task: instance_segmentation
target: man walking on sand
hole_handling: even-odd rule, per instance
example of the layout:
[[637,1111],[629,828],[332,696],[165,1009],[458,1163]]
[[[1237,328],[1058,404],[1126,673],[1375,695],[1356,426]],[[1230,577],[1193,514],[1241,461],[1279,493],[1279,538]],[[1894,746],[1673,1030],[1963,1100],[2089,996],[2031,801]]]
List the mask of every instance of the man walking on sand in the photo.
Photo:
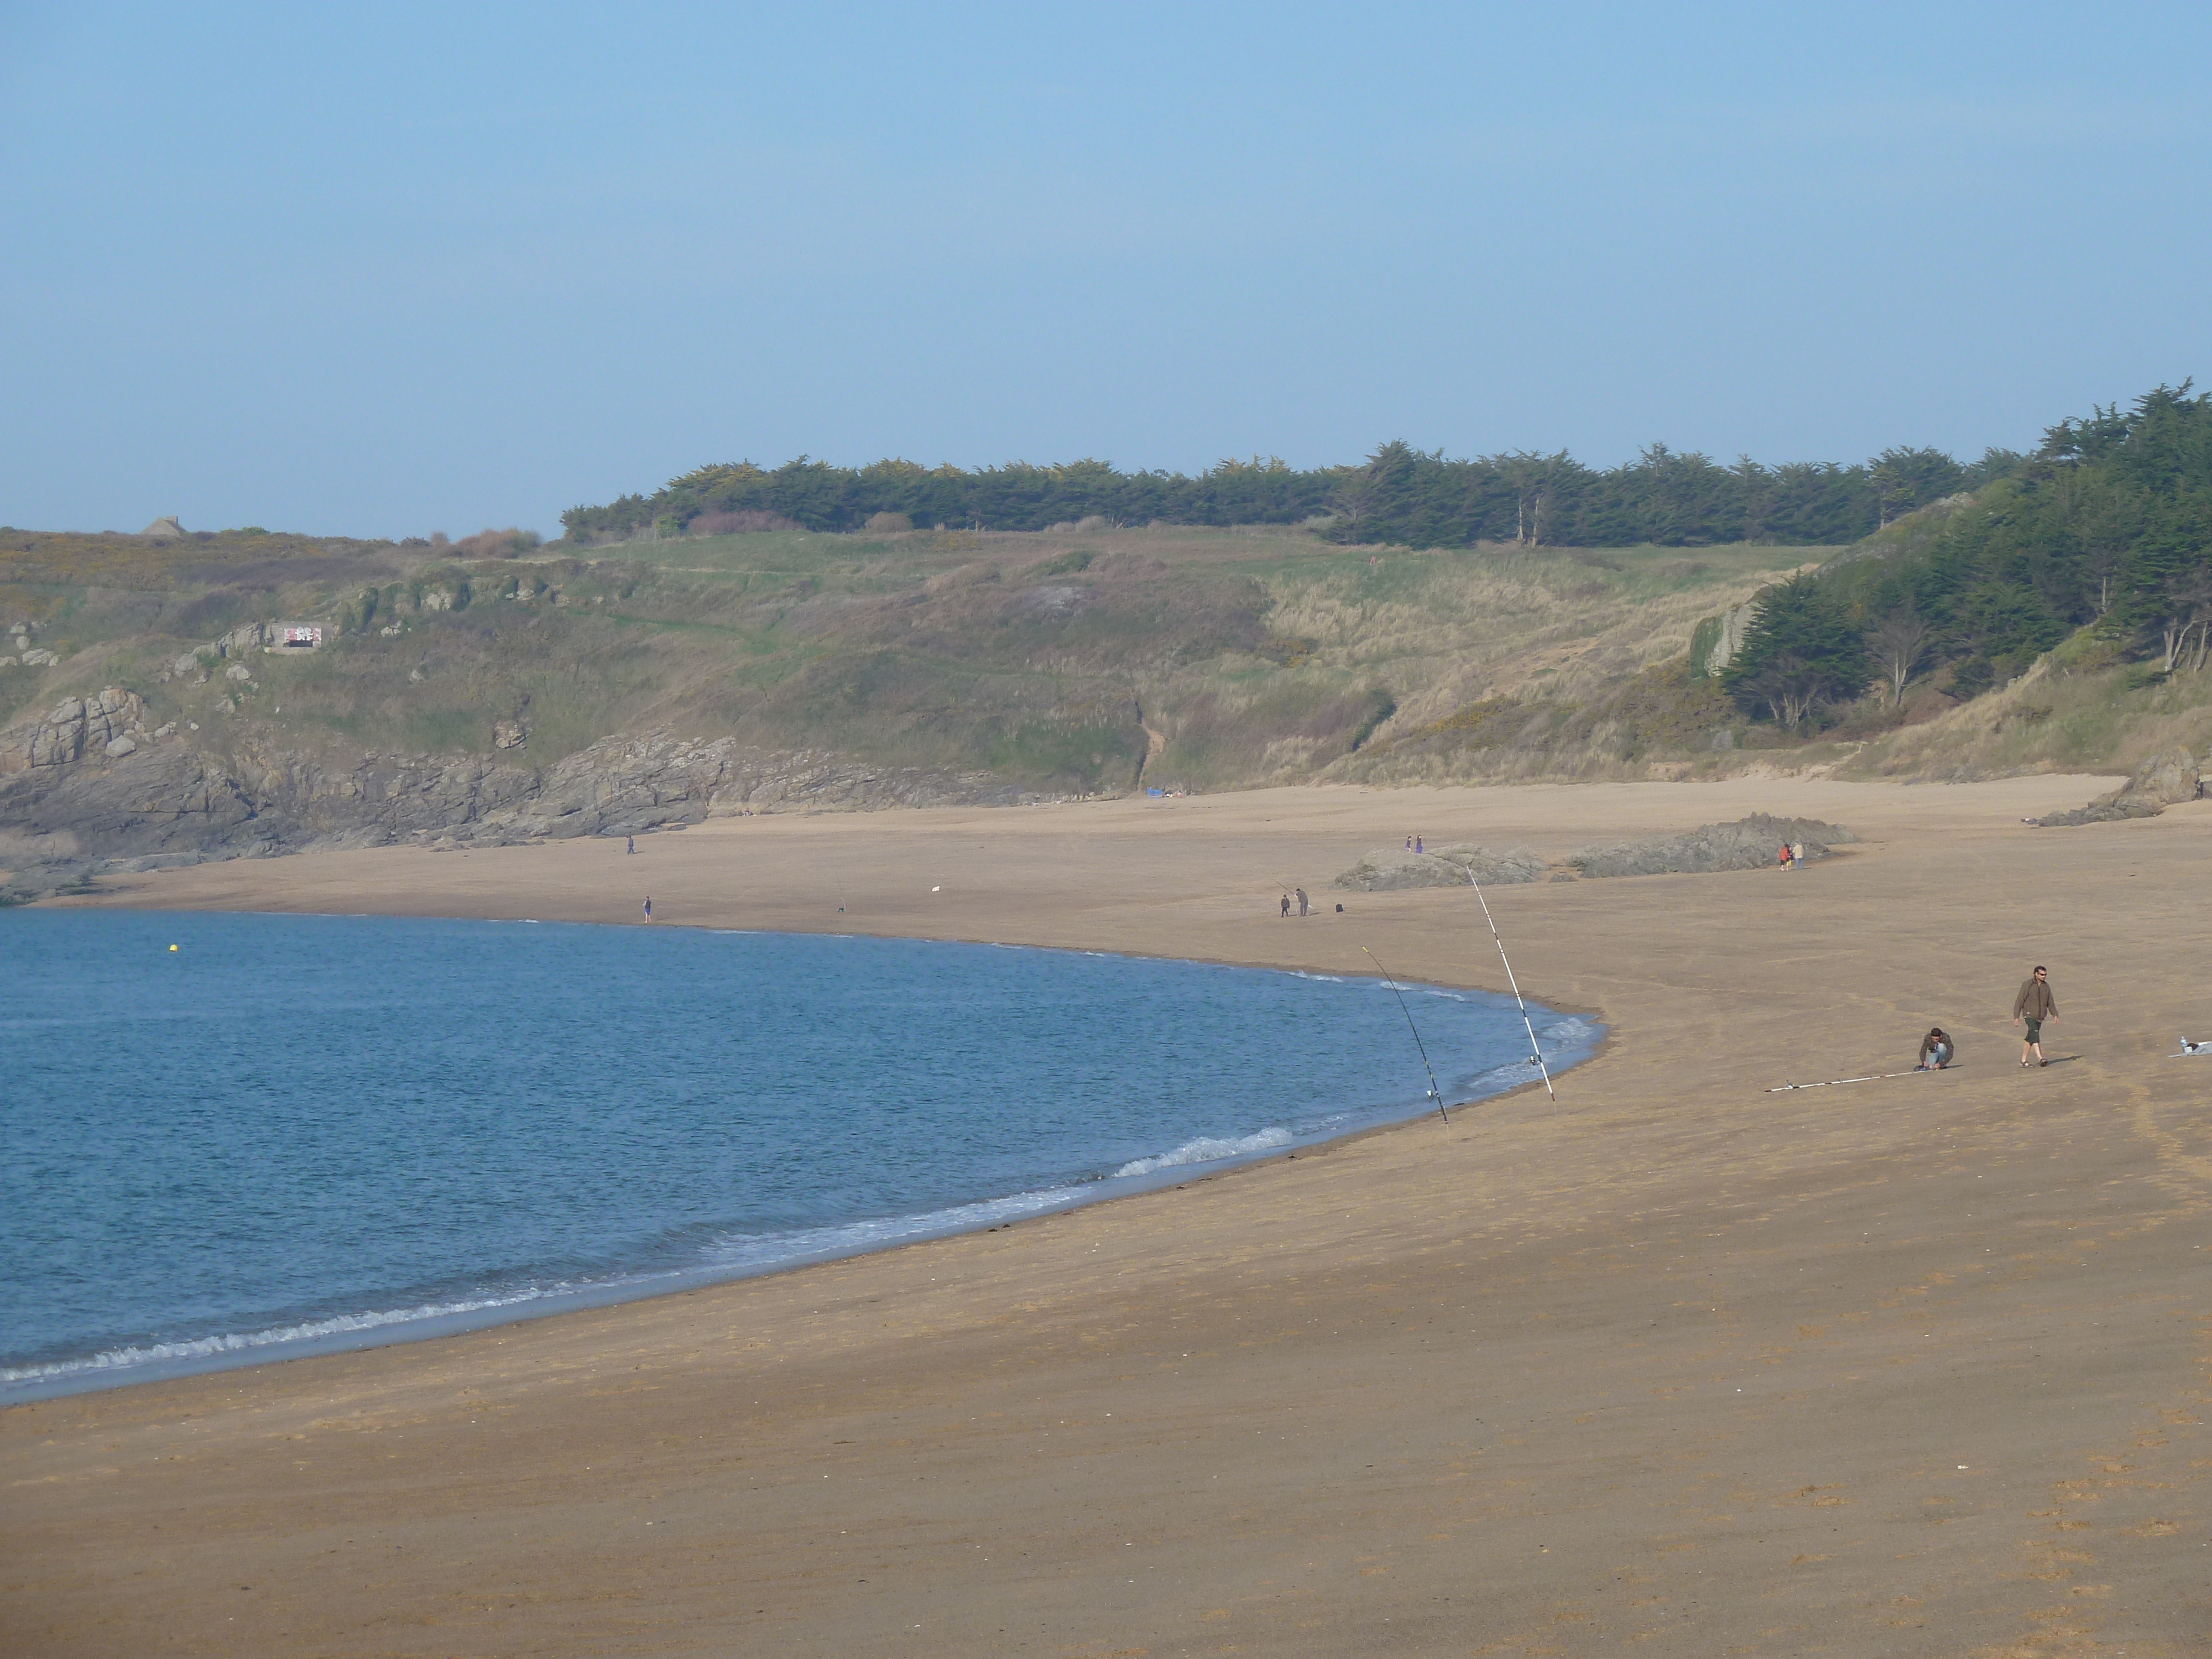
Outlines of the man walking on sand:
[[2025,1020],[2025,1035],[2021,1066],[2048,1066],[2039,1046],[2042,1024],[2046,1020],[2055,1021],[2058,1016],[2055,998],[2049,985],[2046,968],[2039,964],[2017,993],[2013,1014],[2015,1025]]

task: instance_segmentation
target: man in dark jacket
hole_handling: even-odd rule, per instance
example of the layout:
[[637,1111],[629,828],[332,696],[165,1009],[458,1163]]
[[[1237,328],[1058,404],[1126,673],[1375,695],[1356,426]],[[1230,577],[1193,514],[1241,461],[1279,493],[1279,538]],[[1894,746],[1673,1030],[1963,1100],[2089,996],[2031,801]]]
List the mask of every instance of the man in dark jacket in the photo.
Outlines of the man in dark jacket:
[[2021,1064],[2025,1066],[2047,1065],[2039,1046],[2042,1024],[2047,1020],[2055,1022],[2058,1015],[2055,998],[2048,981],[2046,969],[2039,964],[2016,995],[2014,1011],[2014,1023],[2018,1025],[2025,1019],[2025,1036]]

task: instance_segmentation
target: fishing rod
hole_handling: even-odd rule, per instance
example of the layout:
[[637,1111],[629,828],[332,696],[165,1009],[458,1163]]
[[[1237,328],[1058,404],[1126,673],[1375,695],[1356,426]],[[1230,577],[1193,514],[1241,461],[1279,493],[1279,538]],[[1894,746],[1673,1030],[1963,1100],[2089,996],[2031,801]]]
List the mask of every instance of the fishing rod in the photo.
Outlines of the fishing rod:
[[1471,870],[1469,878],[1498,950],[1524,1023],[1524,1028],[1531,1043],[1533,1061],[1539,1066],[1548,1096],[1556,1103],[1556,1096],[1529,1018],[1500,937],[1490,912],[1479,882],[1474,880]]
[[1780,1092],[1859,1083],[1874,1080],[1884,1080],[1916,1074],[1909,1072],[1902,1073],[1876,1074],[1809,1083],[1791,1083],[1769,1089],[1765,1092]]
[[1388,970],[1370,950],[1363,945],[1363,951],[1370,957],[1395,995],[1415,1042],[1431,1084],[1430,1097],[1437,1102],[1441,1117],[1449,1126],[1449,1115],[1433,1071],[1402,993]]

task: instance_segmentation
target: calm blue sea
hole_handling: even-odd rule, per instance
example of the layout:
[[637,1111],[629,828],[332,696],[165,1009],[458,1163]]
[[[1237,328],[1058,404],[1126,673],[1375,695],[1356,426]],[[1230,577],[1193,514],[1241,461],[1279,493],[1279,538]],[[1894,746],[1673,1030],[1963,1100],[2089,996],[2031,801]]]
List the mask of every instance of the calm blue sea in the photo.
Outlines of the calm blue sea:
[[[359,918],[15,910],[0,920],[0,1396],[12,1398],[485,1323],[583,1301],[615,1299],[1035,1214],[1425,1110],[1425,1080],[1398,1003],[1378,981],[990,945],[684,929]],[[1510,1000],[1417,988],[1407,999],[1449,1100],[1490,1093],[1528,1079],[1526,1037]],[[1584,1021],[1531,1010],[1555,1069],[1586,1054],[1599,1033]]]

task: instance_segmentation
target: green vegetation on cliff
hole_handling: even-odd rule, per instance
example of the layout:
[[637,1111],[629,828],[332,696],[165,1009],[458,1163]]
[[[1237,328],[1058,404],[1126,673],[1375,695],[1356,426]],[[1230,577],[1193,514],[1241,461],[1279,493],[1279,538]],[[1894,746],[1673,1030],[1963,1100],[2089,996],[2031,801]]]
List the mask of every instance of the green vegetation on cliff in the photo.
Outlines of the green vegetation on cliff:
[[[1095,514],[1042,531],[910,529],[915,512],[838,533],[799,528],[766,507],[715,507],[704,474],[689,525],[604,547],[495,532],[441,546],[238,532],[164,538],[0,532],[0,726],[112,686],[143,700],[146,732],[165,726],[247,777],[378,754],[470,757],[541,769],[618,733],[730,740],[761,753],[834,755],[863,768],[918,769],[1064,795],[1152,787],[1212,789],[1318,779],[1376,783],[1698,774],[1741,764],[1740,750],[1790,751],[1790,762],[1933,776],[2027,766],[2130,764],[2150,737],[2200,742],[2212,705],[2212,404],[2183,386],[2053,428],[2038,453],[1968,493],[1943,494],[1850,547],[1769,542],[1569,548],[1512,539],[1472,547],[1346,544],[1346,498],[1331,525],[1115,527]],[[1378,455],[1361,524],[1405,521],[1445,462]],[[282,620],[322,625],[322,649],[268,652],[255,628]],[[1293,515],[1303,476],[1263,465],[1242,482]],[[858,513],[836,474],[817,471],[817,517]],[[1920,481],[1899,501],[1973,480],[1925,457]],[[1044,494],[1037,514],[1081,506]],[[1682,458],[1645,458],[1654,477]]]
[[1905,519],[1824,570],[1771,588],[1759,599],[1724,682],[1747,710],[1765,710],[1788,728],[1841,718],[1869,693],[1899,714],[1914,680],[1933,678],[1956,700],[2011,682],[2063,644],[2056,667],[2075,673],[2127,665],[2126,690],[2202,672],[2212,650],[2212,399],[2185,386],[2148,392],[2124,413],[2112,406],[2051,428],[2041,447],[2008,477]]
[[698,468],[655,491],[563,514],[569,540],[584,543],[789,527],[830,532],[919,525],[1036,532],[1094,519],[1105,525],[1211,526],[1310,524],[1339,544],[1468,547],[1484,541],[1559,546],[1700,546],[1748,542],[1811,546],[1852,542],[1908,512],[2010,472],[2021,458],[1997,449],[1965,467],[1938,449],[1893,447],[1862,465],[1807,464],[1769,467],[1745,458],[1730,466],[1656,444],[1622,466],[1593,471],[1561,452],[1452,459],[1396,441],[1381,446],[1364,464],[1300,471],[1276,459],[1226,459],[1196,477],[1162,471],[1122,472],[1099,460],[966,470],[891,459],[847,469],[805,457],[770,470],[746,462]]
[[[130,538],[0,537],[0,620],[24,623],[52,667],[0,666],[0,721],[112,684],[145,698],[150,722],[180,721],[196,743],[234,752],[471,754],[543,766],[611,733],[661,730],[780,750],[828,750],[878,765],[988,773],[1034,789],[1076,794],[1147,785],[1207,788],[1309,778],[1516,775],[1547,767],[1619,775],[1655,744],[1591,713],[1652,665],[1681,654],[1698,616],[1743,599],[1802,552],[1768,549],[1352,552],[1305,532],[1091,529],[1054,534],[765,532],[637,543],[580,558],[562,544],[504,559],[453,560],[446,550],[349,542],[150,544]],[[1534,698],[1560,717],[1536,747],[1468,748],[1396,738],[1497,696]],[[275,619],[322,622],[330,641],[319,651],[218,653],[229,629]]]

